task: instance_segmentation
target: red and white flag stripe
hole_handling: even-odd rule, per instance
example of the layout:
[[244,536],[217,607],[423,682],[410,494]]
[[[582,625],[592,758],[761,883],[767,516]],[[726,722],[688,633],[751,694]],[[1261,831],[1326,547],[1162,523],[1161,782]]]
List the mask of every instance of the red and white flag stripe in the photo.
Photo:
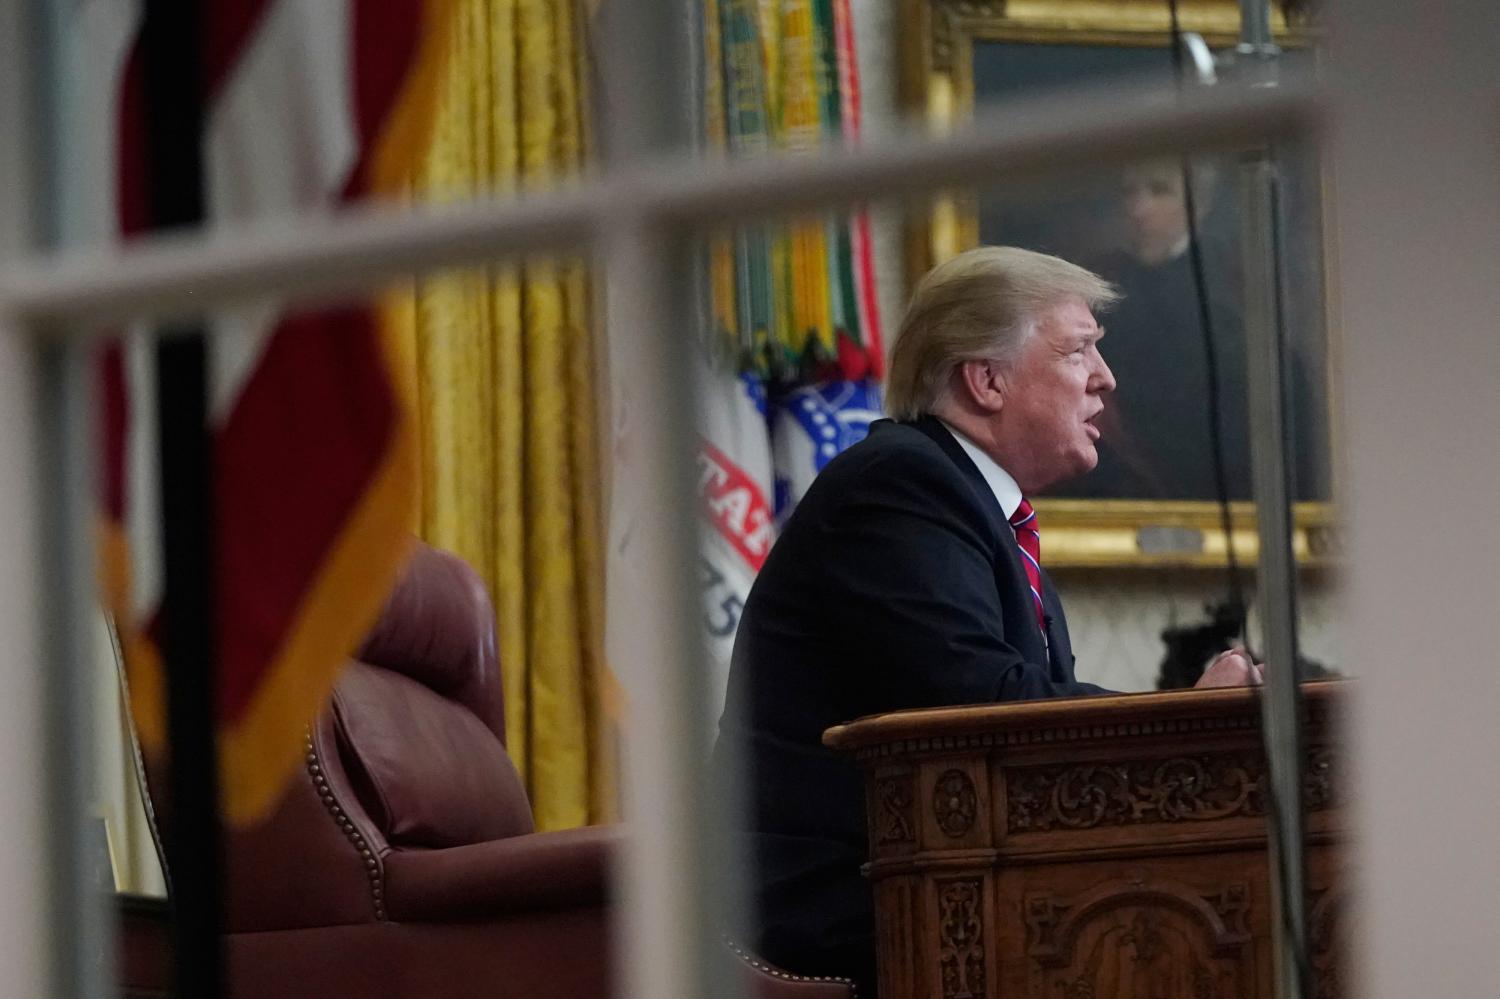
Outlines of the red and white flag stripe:
[[[215,316],[210,344],[211,415],[214,425],[216,626],[221,767],[226,812],[231,819],[249,818],[269,805],[300,752],[300,732],[380,607],[415,523],[415,444],[397,360],[379,310],[366,305],[299,313],[268,302]],[[205,5],[201,55],[205,226],[233,225],[252,218],[333,211],[349,200],[390,191],[405,178],[420,142],[449,5],[422,0],[215,0]],[[126,645],[137,722],[148,749],[159,745],[164,728],[160,671],[153,633],[162,608],[151,346],[145,331],[132,331],[105,358],[106,581]],[[113,54],[118,90],[115,156],[103,161],[100,187],[118,192],[111,213],[125,239],[150,227],[140,50],[132,41],[139,26],[139,5],[135,17],[96,15],[98,52]]]

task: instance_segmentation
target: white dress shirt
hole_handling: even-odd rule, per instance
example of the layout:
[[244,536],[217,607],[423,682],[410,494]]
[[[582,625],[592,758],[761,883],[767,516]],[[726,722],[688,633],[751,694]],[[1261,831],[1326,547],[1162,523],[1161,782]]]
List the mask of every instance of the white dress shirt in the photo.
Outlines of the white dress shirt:
[[975,464],[998,501],[1007,521],[1013,517],[1023,498],[1020,488],[1010,474],[965,435],[944,421],[939,420]]
[[[983,451],[968,437],[944,421],[939,420],[975,464],[997,500],[1008,523],[1013,518],[1023,498],[1020,488],[1011,475],[1002,468],[996,461]],[[1050,637],[1044,628],[1042,635],[1044,646],[1050,650]]]

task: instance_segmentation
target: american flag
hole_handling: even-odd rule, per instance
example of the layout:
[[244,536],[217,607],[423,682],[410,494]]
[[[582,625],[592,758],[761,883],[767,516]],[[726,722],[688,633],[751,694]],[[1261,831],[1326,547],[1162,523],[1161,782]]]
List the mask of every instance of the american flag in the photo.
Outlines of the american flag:
[[[268,809],[301,754],[301,733],[379,609],[402,561],[415,520],[417,481],[414,426],[397,344],[376,304],[296,312],[270,301],[213,317],[208,366],[212,441],[217,720],[223,806],[230,821],[245,821]],[[432,82],[445,38],[448,3],[419,0],[211,0],[200,6],[199,61],[203,224],[210,229],[261,218],[327,212],[362,198],[400,193],[431,116]],[[159,643],[164,612],[151,335],[128,329],[103,354],[103,578],[126,654],[136,724],[148,753],[164,744],[165,711]],[[141,2],[91,0],[82,6],[77,39],[102,85],[89,98],[101,137],[90,163],[104,237],[128,240],[154,227],[147,117],[161,109],[146,102]]]

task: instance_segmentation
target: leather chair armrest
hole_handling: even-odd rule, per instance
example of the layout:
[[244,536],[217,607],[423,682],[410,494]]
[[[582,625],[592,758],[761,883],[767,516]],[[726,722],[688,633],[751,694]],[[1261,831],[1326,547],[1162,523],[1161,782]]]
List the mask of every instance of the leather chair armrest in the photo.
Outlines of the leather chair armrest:
[[386,906],[390,919],[398,921],[442,921],[482,918],[529,911],[605,906],[609,900],[609,869],[625,833],[619,826],[600,826],[531,834],[442,849],[393,850],[384,857]]

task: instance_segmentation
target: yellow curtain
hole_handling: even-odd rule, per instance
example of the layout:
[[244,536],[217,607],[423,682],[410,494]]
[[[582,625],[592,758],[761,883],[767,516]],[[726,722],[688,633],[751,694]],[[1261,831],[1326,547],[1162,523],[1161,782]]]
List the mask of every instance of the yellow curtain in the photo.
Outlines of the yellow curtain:
[[[615,818],[610,727],[603,705],[609,678],[602,659],[602,549],[595,376],[587,275],[578,260],[530,259],[516,265],[421,280],[406,310],[421,424],[423,538],[463,556],[484,576],[497,608],[501,667],[504,679],[508,747],[527,785],[539,829],[565,828]],[[573,0],[459,0],[433,134],[412,187],[417,200],[453,202],[559,183],[577,173],[585,154],[583,78]]]

